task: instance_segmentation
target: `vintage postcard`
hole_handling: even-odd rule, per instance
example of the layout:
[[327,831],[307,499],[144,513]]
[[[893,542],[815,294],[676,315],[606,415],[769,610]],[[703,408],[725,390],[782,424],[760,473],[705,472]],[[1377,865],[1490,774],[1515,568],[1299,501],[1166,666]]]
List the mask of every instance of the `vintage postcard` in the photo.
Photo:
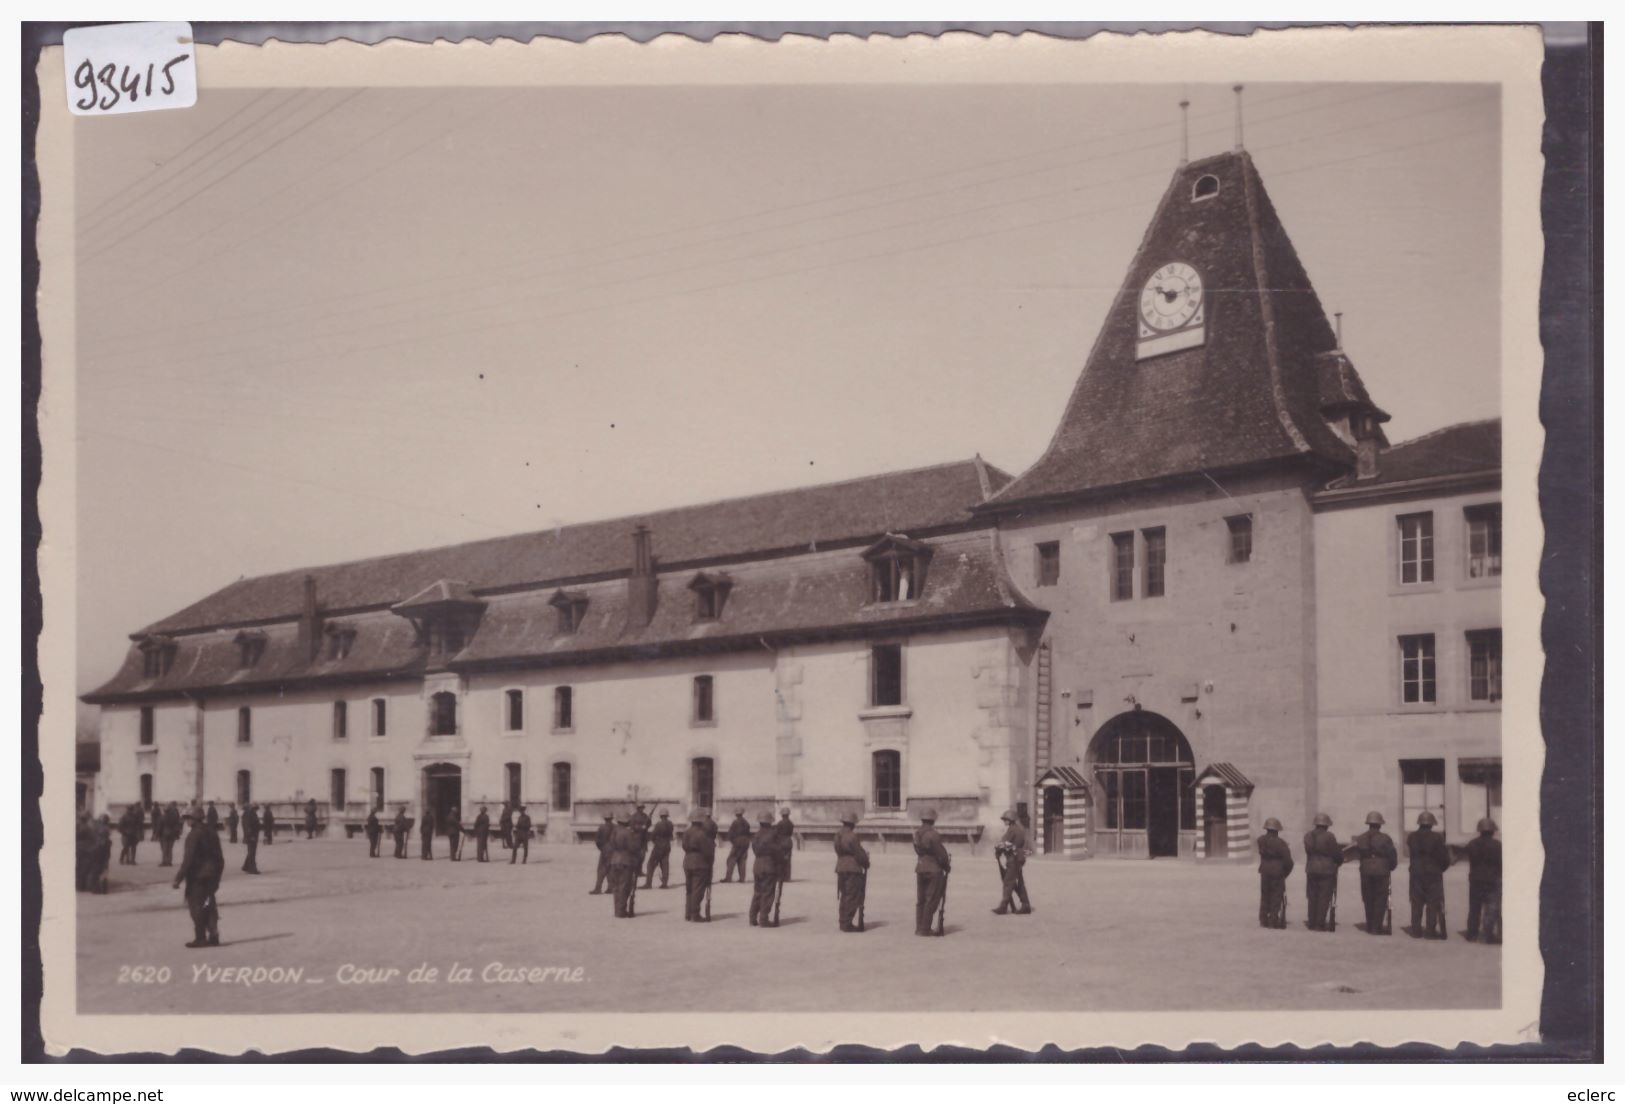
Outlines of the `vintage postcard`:
[[161,102],[165,71],[41,60],[43,440],[45,1035],[56,1051],[527,1048],[597,1053],[611,1047],[1082,1046],[1515,1042],[1534,1038],[1538,1009],[1539,550],[1540,33],[1535,28],[1419,27],[1059,38],[973,35],[462,44],[182,45],[195,52],[195,102]]

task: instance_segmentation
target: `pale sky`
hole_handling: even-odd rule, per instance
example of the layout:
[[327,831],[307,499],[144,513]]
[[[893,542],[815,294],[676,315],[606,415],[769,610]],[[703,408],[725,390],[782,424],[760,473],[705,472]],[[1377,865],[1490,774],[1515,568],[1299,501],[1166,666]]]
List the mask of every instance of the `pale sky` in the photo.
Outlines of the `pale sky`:
[[[1229,86],[1128,86],[206,90],[195,109],[77,120],[79,691],[111,675],[136,630],[238,577],[982,455],[1013,473],[1033,462],[1049,439],[1109,303],[1178,159],[1178,99],[1191,98],[1192,157],[1229,149],[1234,130]],[[1345,344],[1398,441],[1454,422],[1499,415],[1500,99],[1492,86],[1251,84],[1247,92],[1245,143],[1327,309],[1345,312]]]

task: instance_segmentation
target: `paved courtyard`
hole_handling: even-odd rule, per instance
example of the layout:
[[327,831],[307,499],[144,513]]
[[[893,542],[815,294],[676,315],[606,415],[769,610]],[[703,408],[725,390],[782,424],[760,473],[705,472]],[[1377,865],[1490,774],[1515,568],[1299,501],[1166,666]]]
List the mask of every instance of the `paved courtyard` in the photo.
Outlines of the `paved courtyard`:
[[[588,1011],[689,1008],[699,1011],[1107,1010],[1477,1008],[1500,1004],[1500,952],[1459,938],[1466,916],[1466,871],[1454,869],[1445,877],[1452,938],[1444,943],[1363,935],[1355,873],[1345,869],[1336,933],[1306,931],[1301,870],[1289,880],[1289,931],[1269,931],[1256,925],[1257,877],[1250,867],[1171,861],[1030,861],[1027,879],[1037,909],[1032,916],[994,916],[999,886],[991,852],[957,854],[947,902],[947,939],[913,936],[913,858],[906,848],[874,849],[864,935],[841,934],[835,925],[833,857],[826,843],[798,852],[777,931],[747,926],[748,887],[716,884],[711,925],[684,924],[678,852],[673,855],[674,888],[639,892],[636,919],[614,920],[610,896],[590,896],[597,851],[590,846],[533,846],[529,866],[511,866],[498,843],[488,864],[446,862],[444,840],[434,861],[368,857],[364,840],[283,840],[259,851],[260,876],[241,875],[242,845],[225,845],[229,871],[220,891],[222,947],[189,951],[190,921],[153,844],[142,844],[137,867],[112,866],[113,893],[78,896],[78,1000],[81,1013]],[[1395,925],[1407,923],[1403,865],[1395,878]]]

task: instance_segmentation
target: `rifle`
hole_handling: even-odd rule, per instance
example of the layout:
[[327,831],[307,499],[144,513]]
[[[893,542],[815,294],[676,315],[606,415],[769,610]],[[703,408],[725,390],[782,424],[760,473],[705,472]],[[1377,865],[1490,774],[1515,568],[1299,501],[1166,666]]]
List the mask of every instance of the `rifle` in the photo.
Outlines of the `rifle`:
[[1333,879],[1332,893],[1327,930],[1330,932],[1335,932],[1337,924],[1336,915],[1337,889],[1336,877],[1334,872]]
[[1392,935],[1392,929],[1391,886],[1385,898],[1385,914],[1381,933],[1385,935]]
[[773,926],[779,926],[780,913],[784,883],[783,877],[776,877],[776,882],[775,899],[773,911]]
[[635,916],[635,900],[638,887],[638,876],[636,866],[631,867],[623,867],[623,876],[630,875],[630,891],[627,910],[629,916]]
[[1442,896],[1443,890],[1441,884],[1441,897],[1438,910],[1441,928],[1440,937],[1443,941],[1448,939],[1448,922],[1445,904]]
[[704,919],[709,922],[711,918],[711,896],[712,882],[708,880],[706,887],[704,902]]
[[857,927],[860,932],[865,930],[864,916],[866,899],[867,876],[868,872],[866,868],[860,871],[859,903]]
[[942,897],[939,909],[935,934],[940,937],[945,935],[945,918],[946,898],[948,879],[948,872],[944,870],[944,880],[942,890]]

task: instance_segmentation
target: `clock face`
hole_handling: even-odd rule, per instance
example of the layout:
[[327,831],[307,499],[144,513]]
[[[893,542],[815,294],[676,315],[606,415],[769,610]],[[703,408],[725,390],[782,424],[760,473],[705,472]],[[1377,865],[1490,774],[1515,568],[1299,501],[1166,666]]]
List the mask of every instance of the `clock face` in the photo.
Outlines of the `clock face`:
[[1142,336],[1174,331],[1203,321],[1204,294],[1200,275],[1190,265],[1180,262],[1171,262],[1156,270],[1148,280],[1141,294],[1139,308]]

